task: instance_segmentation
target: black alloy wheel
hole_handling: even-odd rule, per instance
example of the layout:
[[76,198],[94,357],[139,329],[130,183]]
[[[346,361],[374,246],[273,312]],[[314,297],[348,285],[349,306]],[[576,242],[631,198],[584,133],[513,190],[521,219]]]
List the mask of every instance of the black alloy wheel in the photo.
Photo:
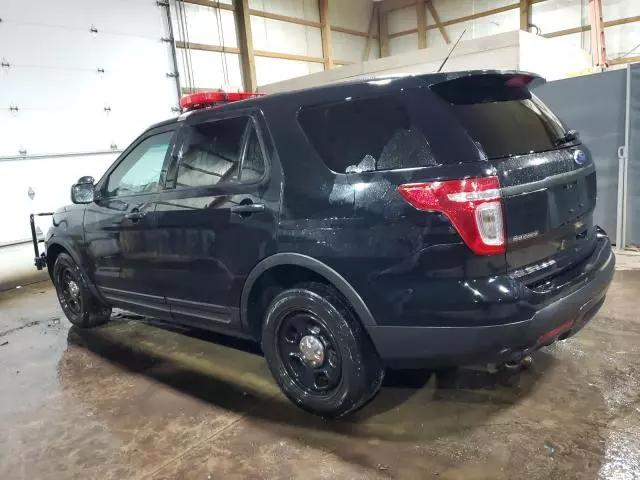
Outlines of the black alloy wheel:
[[92,291],[81,270],[71,256],[66,253],[60,253],[55,260],[53,268],[52,277],[60,305],[65,315],[72,324],[84,328],[100,325],[110,320],[111,308],[100,300]]
[[83,311],[83,303],[80,285],[80,280],[75,272],[70,267],[64,267],[59,274],[60,278],[60,302],[63,309],[68,308],[73,315],[81,315]]
[[310,395],[326,395],[338,386],[341,379],[341,360],[337,344],[332,334],[312,312],[300,311],[291,314],[284,318],[278,330],[278,353],[289,375]]
[[324,417],[339,418],[354,412],[371,400],[379,390],[384,374],[384,367],[365,329],[355,316],[346,300],[330,285],[309,282],[300,284],[281,292],[272,299],[265,312],[262,334],[262,348],[272,374],[285,395],[300,408]]

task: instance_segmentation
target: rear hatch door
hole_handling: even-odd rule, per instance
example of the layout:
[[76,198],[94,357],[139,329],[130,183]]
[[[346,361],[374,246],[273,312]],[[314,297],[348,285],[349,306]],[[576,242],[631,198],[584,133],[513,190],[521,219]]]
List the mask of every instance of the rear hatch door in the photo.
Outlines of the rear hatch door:
[[596,179],[595,168],[588,150],[580,143],[576,132],[568,131],[560,121],[529,89],[538,77],[524,74],[489,74],[463,77],[433,85],[431,89],[450,104],[456,116],[477,148],[499,177],[503,196],[507,243],[506,261],[509,272],[529,284],[540,283],[586,258],[595,247],[595,233],[591,222],[596,200]]

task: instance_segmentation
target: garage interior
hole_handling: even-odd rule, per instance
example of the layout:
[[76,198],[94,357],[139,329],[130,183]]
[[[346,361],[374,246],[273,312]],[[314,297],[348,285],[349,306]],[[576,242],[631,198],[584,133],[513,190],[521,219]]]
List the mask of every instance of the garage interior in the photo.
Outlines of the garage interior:
[[[60,0],[3,0],[0,4],[0,207],[0,452],[0,479],[69,478],[240,478],[441,478],[445,479],[569,478],[640,479],[640,323],[635,296],[640,289],[640,186],[640,57],[640,3],[636,0],[210,0]],[[580,137],[593,154],[598,174],[598,203],[594,218],[610,235],[616,246],[617,270],[603,309],[579,335],[536,352],[530,369],[497,373],[483,365],[444,371],[388,371],[380,394],[366,408],[343,420],[325,420],[299,410],[286,399],[273,380],[258,348],[252,344],[119,311],[107,325],[87,330],[71,327],[61,310],[48,272],[34,269],[29,214],[53,211],[69,202],[69,187],[82,175],[100,176],[132,140],[151,124],[179,114],[179,96],[204,90],[249,91],[269,94],[361,78],[436,71],[450,54],[442,70],[520,69],[541,74],[549,81],[536,92]],[[36,233],[41,241],[51,221],[49,216],[36,217]]]

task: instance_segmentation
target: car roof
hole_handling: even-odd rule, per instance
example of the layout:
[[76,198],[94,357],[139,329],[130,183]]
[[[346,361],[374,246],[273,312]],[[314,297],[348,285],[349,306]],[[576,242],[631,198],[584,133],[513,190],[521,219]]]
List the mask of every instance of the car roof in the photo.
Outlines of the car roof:
[[294,103],[301,106],[309,103],[310,99],[317,99],[325,94],[328,99],[334,97],[338,94],[349,96],[358,92],[365,86],[376,85],[376,91],[381,94],[406,88],[425,87],[465,77],[479,77],[491,75],[518,76],[528,77],[529,84],[537,85],[545,81],[542,77],[534,73],[512,70],[469,70],[463,71],[421,74],[405,74],[375,75],[353,79],[348,79],[324,85],[296,90],[281,92],[199,109],[190,110],[174,118],[154,125],[149,128],[155,128],[188,118],[192,118],[197,121],[199,116],[208,116],[213,112],[232,111],[238,109],[267,106],[276,103]]

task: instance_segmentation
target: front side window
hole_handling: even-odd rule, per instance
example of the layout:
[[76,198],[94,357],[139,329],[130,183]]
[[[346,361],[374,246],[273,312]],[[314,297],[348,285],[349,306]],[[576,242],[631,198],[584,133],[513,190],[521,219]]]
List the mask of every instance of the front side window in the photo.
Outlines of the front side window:
[[329,168],[338,173],[353,173],[378,170],[388,170],[429,166],[436,163],[430,145],[422,131],[415,125],[406,109],[398,97],[390,95],[303,108],[299,114],[299,122],[314,148]]
[[106,197],[122,196],[157,192],[159,187],[162,171],[166,155],[173,132],[165,132],[147,138],[135,147],[118,165],[110,174],[106,183],[105,192]]
[[[264,173],[264,161],[254,125],[249,116],[243,116],[195,125],[191,128],[177,173],[176,188],[183,188],[200,187],[242,182],[249,183],[260,179]],[[244,152],[244,161],[241,160]]]

